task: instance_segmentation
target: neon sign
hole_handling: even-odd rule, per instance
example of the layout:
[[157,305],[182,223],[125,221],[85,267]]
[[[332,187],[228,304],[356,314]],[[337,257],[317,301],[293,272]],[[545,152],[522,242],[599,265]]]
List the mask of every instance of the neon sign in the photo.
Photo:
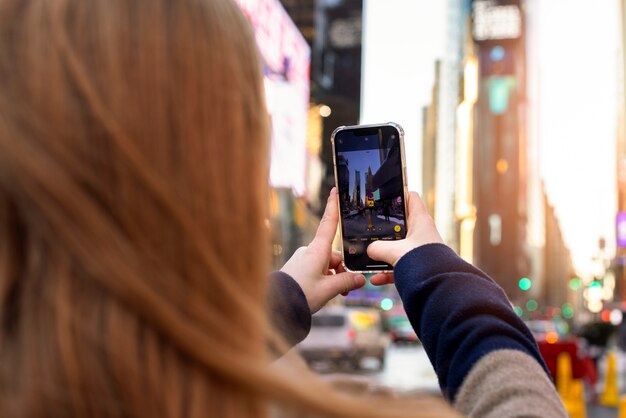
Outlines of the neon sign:
[[300,196],[306,193],[306,146],[307,118],[309,102],[309,83],[310,49],[304,38],[283,7],[278,0],[234,0],[241,8],[254,29],[257,46],[264,62],[265,88],[267,106],[272,122],[272,136],[270,178],[270,185],[279,188],[291,188],[294,194]]
[[308,87],[309,81],[310,47],[278,0],[235,0],[239,5],[254,28],[257,44],[266,65],[272,72],[285,75],[290,82],[302,83]]

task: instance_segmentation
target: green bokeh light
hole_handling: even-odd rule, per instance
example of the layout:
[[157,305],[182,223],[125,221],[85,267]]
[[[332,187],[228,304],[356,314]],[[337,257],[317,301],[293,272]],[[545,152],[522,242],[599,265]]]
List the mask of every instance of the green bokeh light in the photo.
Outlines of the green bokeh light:
[[523,308],[519,306],[514,306],[514,310],[516,314],[520,317],[524,316],[523,315]]
[[525,291],[529,290],[532,287],[532,283],[530,279],[528,278],[523,278],[519,280],[519,288],[524,291]]
[[530,312],[534,311],[538,308],[538,304],[536,300],[532,299],[526,302],[526,309]]
[[385,310],[383,311],[388,311],[392,309],[394,305],[394,303],[392,299],[388,298],[385,298],[381,300],[380,305],[381,309]]
[[564,318],[569,319],[573,318],[574,314],[574,310],[571,304],[567,303],[562,305],[562,314]]
[[493,76],[489,82],[488,89],[489,106],[492,113],[498,115],[506,113],[506,112],[509,107],[511,92],[515,86],[515,81],[514,77],[508,76]]
[[579,290],[582,286],[582,282],[580,278],[576,277],[573,278],[569,280],[569,288],[574,291]]

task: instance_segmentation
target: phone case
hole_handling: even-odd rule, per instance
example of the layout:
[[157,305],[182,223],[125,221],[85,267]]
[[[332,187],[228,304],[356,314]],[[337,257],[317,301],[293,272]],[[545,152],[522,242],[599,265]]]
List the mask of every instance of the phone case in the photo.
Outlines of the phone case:
[[[349,129],[368,129],[386,126],[391,126],[397,129],[399,133],[400,148],[401,152],[403,190],[404,196],[403,201],[405,212],[408,216],[407,200],[408,190],[407,185],[406,164],[404,144],[404,130],[399,124],[392,122],[386,122],[388,123],[361,125],[341,126],[335,129],[331,136],[331,141],[333,160],[333,167],[335,179],[335,186],[339,188],[335,147],[335,138],[338,132]],[[348,271],[358,273],[390,273],[394,270],[351,270],[346,266],[344,261],[342,263],[347,272]],[[342,244],[342,255],[343,253],[343,229],[341,224],[342,220],[342,216],[339,216],[339,231]],[[341,211],[338,200],[337,204],[339,213]]]

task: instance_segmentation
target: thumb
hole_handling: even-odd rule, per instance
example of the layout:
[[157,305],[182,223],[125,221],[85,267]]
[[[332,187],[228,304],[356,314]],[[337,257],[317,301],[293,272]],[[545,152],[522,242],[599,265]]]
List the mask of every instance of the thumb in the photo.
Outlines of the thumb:
[[398,252],[400,241],[390,241],[378,240],[371,243],[367,248],[367,253],[369,257],[375,260],[384,262],[389,264],[393,266],[399,257],[395,255]]
[[328,300],[329,300],[340,294],[346,294],[351,291],[363,287],[366,281],[364,274],[345,272],[332,275],[326,276],[322,282],[322,291]]

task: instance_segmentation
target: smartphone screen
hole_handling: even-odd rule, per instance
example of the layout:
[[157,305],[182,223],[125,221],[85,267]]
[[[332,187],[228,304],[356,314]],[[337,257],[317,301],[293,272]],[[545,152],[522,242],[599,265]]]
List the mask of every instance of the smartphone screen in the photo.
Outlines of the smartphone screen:
[[405,238],[406,233],[405,182],[404,178],[402,134],[396,126],[390,124],[377,126],[358,126],[338,128],[333,137],[333,147],[336,177],[339,200],[344,262],[347,268],[353,271],[370,272],[392,270],[392,266],[380,261],[371,259],[366,252],[368,245],[375,240],[392,240]]

